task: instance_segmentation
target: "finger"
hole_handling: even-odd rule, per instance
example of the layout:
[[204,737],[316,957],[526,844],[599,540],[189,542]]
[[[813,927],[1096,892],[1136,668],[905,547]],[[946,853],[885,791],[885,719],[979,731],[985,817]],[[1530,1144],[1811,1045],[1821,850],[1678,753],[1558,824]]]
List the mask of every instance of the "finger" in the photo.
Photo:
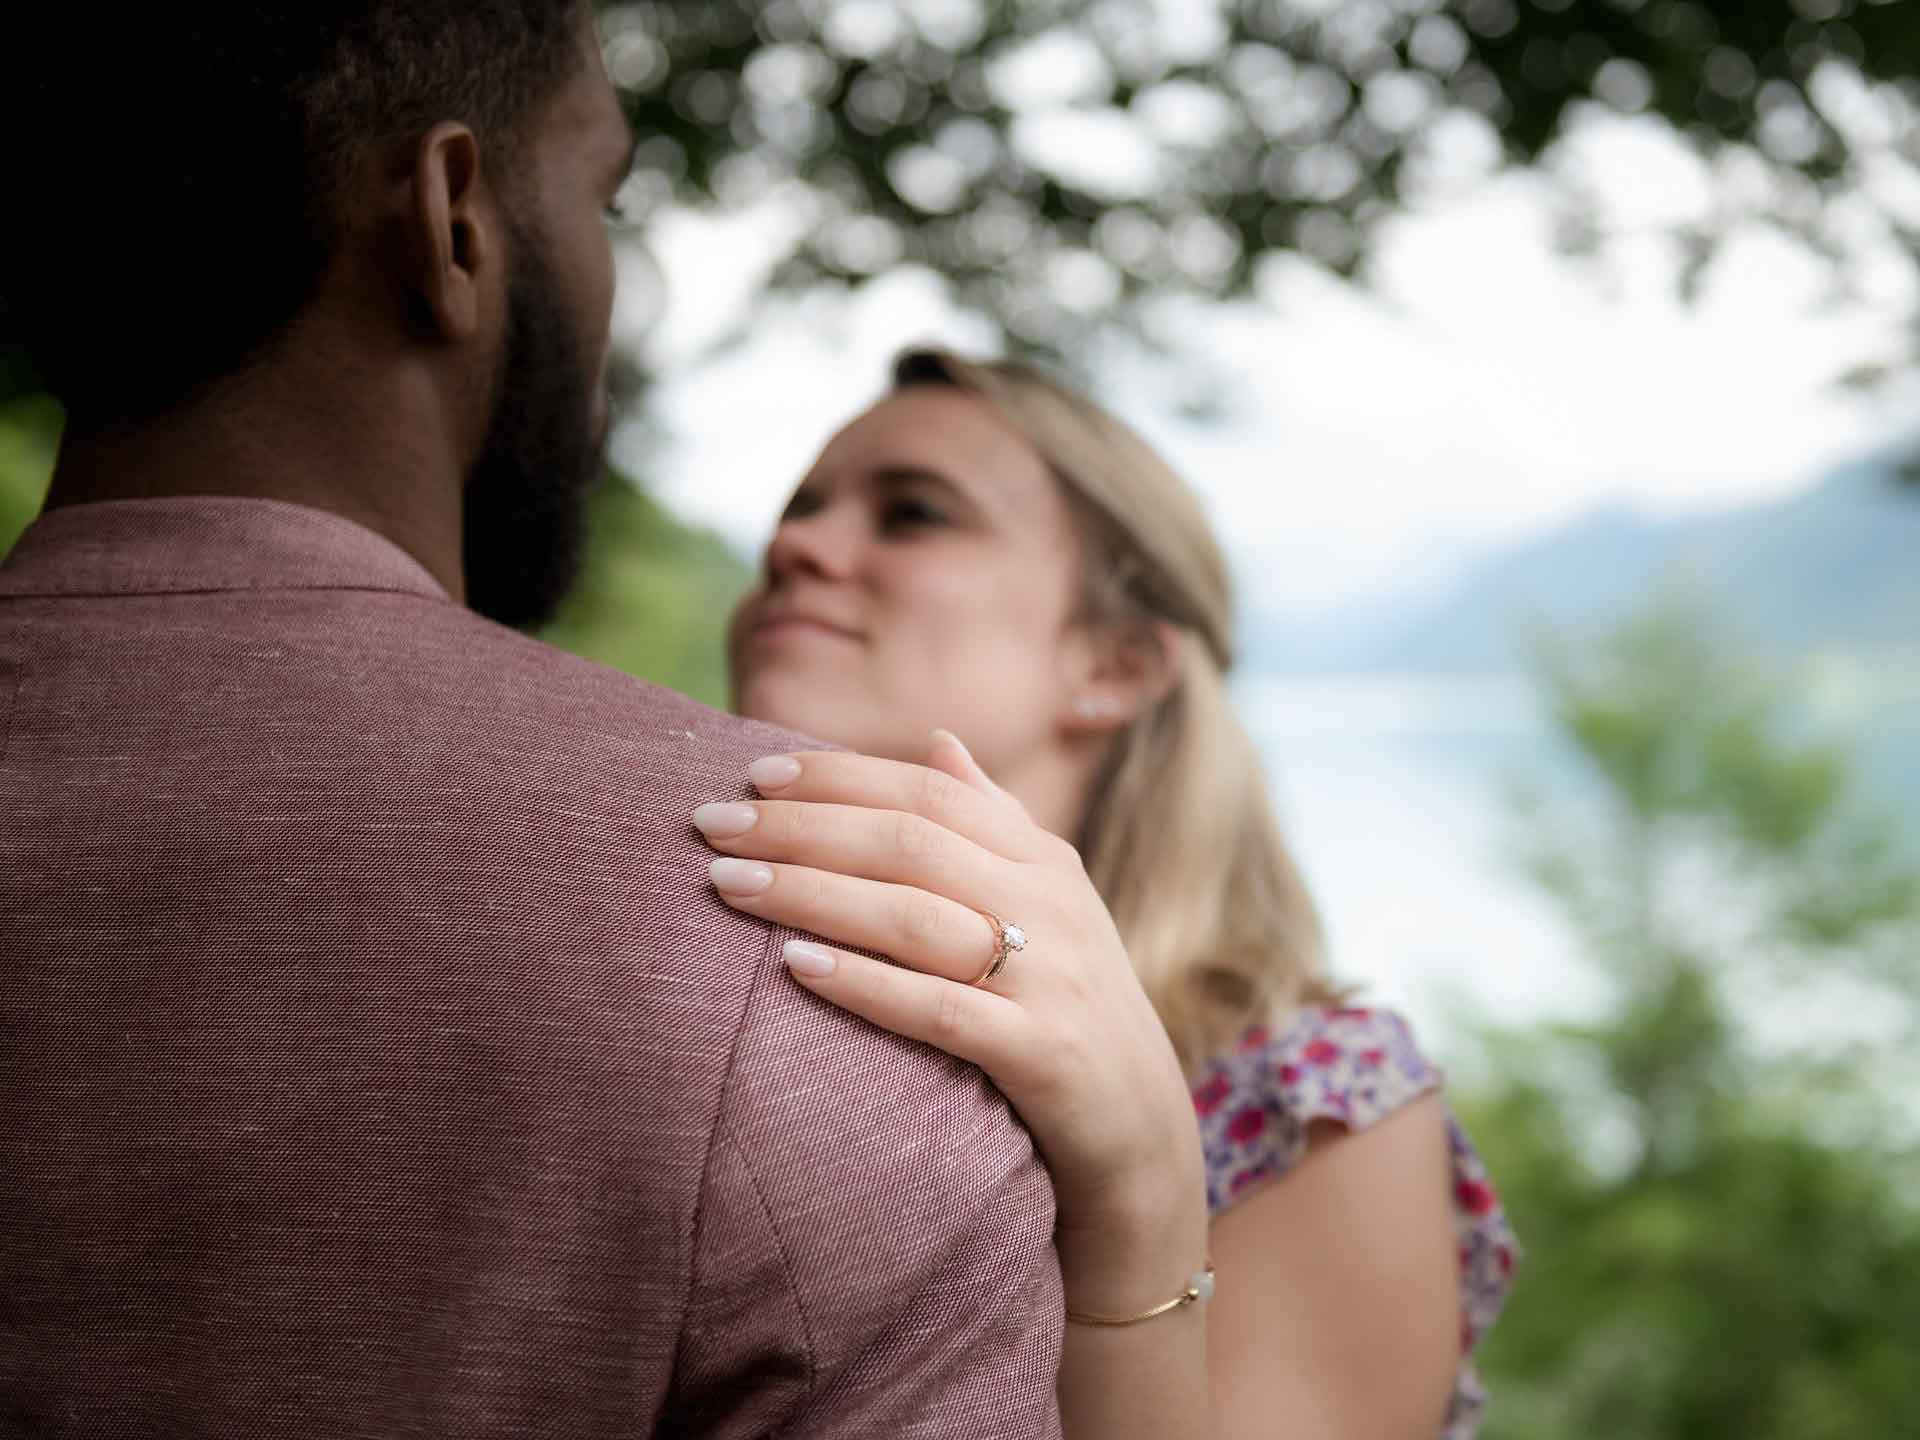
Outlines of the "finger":
[[979,764],[963,741],[951,731],[936,729],[931,736],[928,763],[930,767],[951,775],[973,788],[996,799],[1015,810],[1024,818],[1030,818],[1023,804],[1010,792],[999,786]]
[[922,974],[811,941],[789,941],[784,949],[789,971],[800,984],[829,1001],[896,1034],[922,1042],[980,1066],[991,1076],[998,1076],[1016,1056],[1024,1017],[1017,1004],[992,992]]
[[721,803],[699,806],[691,817],[712,847],[726,854],[811,867],[866,879],[917,886],[979,909],[987,907],[991,897],[1005,898],[1013,879],[1009,862],[932,820],[907,812],[835,804],[761,800],[753,803]]
[[1016,808],[945,770],[844,752],[805,752],[763,758],[749,767],[749,776],[762,796],[784,800],[836,803],[919,815],[1010,861],[1035,861],[1045,858],[1050,837]]
[[950,981],[970,983],[987,971],[999,940],[991,922],[981,913],[940,896],[912,887],[862,880],[819,870],[725,858],[714,861],[710,872],[717,892],[733,907],[793,929],[807,931],[843,945],[880,953],[907,967]]

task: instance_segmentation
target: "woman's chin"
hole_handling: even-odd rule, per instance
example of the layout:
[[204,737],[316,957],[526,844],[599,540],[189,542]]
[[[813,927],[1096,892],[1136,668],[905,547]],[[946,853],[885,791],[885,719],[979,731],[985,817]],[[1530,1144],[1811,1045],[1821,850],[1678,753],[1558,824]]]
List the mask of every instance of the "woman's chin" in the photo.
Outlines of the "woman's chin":
[[734,709],[742,717],[801,733],[830,744],[847,745],[847,706],[845,700],[824,692],[821,687],[795,683],[790,676],[768,676],[748,680],[736,688]]
[[879,700],[862,704],[856,697],[836,688],[797,684],[789,677],[769,676],[762,680],[749,680],[738,687],[733,708],[740,716],[801,734],[828,744],[883,757],[917,760],[924,751],[928,730],[899,724],[895,708]]

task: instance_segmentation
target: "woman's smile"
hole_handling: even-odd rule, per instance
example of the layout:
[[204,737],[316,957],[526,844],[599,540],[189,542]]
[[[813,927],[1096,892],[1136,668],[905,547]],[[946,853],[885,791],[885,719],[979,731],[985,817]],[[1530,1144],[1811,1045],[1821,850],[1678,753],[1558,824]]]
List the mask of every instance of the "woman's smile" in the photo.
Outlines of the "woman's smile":
[[823,641],[841,644],[864,644],[865,637],[859,630],[812,609],[779,605],[753,617],[747,632],[748,643],[755,647],[772,646],[811,641]]

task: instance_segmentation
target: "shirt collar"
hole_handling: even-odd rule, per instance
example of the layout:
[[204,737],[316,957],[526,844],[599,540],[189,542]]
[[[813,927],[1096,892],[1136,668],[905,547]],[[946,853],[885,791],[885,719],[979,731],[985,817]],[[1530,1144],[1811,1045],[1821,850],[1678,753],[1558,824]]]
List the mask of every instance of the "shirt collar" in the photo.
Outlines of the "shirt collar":
[[358,589],[402,592],[445,601],[451,597],[423,566],[391,541],[341,516],[302,505],[264,499],[207,496],[94,502],[50,509],[34,522],[0,564],[0,597],[144,594],[293,589]]

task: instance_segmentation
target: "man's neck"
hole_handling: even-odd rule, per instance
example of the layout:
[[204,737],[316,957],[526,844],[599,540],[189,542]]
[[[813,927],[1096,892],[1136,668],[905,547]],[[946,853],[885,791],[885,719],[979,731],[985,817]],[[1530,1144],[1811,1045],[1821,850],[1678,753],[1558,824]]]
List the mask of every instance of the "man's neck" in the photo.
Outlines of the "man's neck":
[[384,536],[411,555],[457,600],[464,600],[460,466],[434,451],[425,426],[394,425],[405,404],[371,404],[350,389],[336,385],[306,390],[255,380],[234,383],[205,398],[136,425],[109,429],[68,428],[47,499],[48,508],[109,500],[226,496],[279,500],[331,512]]

